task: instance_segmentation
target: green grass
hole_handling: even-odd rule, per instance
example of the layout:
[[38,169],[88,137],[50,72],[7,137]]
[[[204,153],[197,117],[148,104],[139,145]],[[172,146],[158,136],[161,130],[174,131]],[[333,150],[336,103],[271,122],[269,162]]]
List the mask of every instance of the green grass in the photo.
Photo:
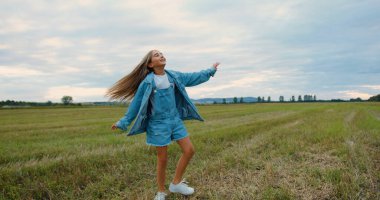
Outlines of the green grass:
[[[206,122],[192,121],[185,121],[186,126],[196,150],[196,152],[184,176],[197,191],[190,199],[380,199],[380,103],[302,103],[286,104],[266,103],[262,104],[213,105],[197,107]],[[0,109],[0,199],[152,199],[157,189],[156,182],[156,160],[154,148],[149,148],[145,143],[145,134],[129,137],[120,131],[112,132],[109,127],[125,113],[126,107],[84,107],[83,108],[21,109]],[[167,187],[173,177],[176,163],[182,153],[176,143],[169,145],[169,161],[167,171]],[[167,199],[188,199],[176,194],[170,194]]]

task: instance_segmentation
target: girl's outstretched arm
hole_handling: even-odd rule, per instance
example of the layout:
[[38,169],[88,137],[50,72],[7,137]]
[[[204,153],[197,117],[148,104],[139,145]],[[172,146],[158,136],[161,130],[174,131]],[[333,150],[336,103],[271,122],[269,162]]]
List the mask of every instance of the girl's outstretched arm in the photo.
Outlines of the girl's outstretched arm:
[[114,126],[124,131],[126,131],[128,127],[135,118],[137,116],[142,100],[144,93],[146,89],[146,84],[142,83],[141,83],[138,88],[134,97],[132,101],[128,107],[128,109],[124,116],[110,128],[114,130],[115,129]]
[[211,76],[215,76],[214,75],[217,70],[217,68],[220,63],[219,62],[215,62],[212,67],[208,69],[197,72],[188,73],[176,72],[178,73],[182,83],[187,87],[195,86],[207,81],[208,81]]

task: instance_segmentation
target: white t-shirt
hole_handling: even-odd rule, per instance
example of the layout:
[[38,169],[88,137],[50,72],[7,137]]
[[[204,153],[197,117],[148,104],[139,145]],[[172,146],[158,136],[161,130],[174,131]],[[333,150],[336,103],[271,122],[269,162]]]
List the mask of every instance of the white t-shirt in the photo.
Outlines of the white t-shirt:
[[154,78],[155,84],[157,89],[165,89],[169,87],[170,87],[170,83],[166,73],[163,75],[158,75],[154,74]]

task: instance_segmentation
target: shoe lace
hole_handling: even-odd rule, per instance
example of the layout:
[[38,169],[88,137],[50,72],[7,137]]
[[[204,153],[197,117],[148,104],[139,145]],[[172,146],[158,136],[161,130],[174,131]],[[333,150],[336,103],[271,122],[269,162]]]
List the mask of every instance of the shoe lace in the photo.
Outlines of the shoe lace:
[[190,183],[184,178],[180,183],[185,185],[187,186],[189,185],[186,185]]

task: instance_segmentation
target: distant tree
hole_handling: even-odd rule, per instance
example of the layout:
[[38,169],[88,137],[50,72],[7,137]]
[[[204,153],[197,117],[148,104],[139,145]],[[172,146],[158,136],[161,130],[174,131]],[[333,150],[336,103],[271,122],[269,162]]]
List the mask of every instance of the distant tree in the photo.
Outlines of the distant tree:
[[345,102],[345,100],[339,99],[332,99],[329,101],[336,102]]
[[355,98],[357,99],[351,98],[350,101],[353,102],[360,102],[363,100],[359,97]]
[[237,97],[234,97],[233,100],[234,103],[238,103],[238,101]]
[[368,100],[369,101],[380,101],[380,94],[378,94],[378,95],[370,97]]
[[302,98],[300,94],[298,97],[298,101],[301,102],[302,100]]
[[279,99],[280,102],[284,102],[284,96],[280,96]]
[[270,102],[271,102],[271,98],[272,97],[268,96],[267,101]]
[[223,104],[226,104],[226,100],[227,99],[223,98]]
[[244,103],[243,97],[240,98],[240,103]]
[[265,98],[263,96],[261,100],[263,101],[261,102],[265,102]]
[[294,102],[295,102],[295,98],[294,94],[291,98],[291,101]]
[[70,96],[63,96],[61,99],[62,103],[65,105],[67,105],[73,102],[73,98]]
[[18,105],[16,104],[18,103],[13,100],[7,100],[6,103],[6,105]]
[[261,98],[260,95],[257,99],[258,102],[261,102]]
[[48,100],[50,101],[47,101],[46,105],[49,106],[53,105],[52,104],[52,101]]
[[305,102],[308,101],[308,95],[304,95],[304,100]]
[[217,103],[214,99],[213,104],[217,104]]
[[313,96],[311,95],[304,95],[304,101],[306,102],[313,101]]
[[316,101],[317,100],[316,95],[314,95],[313,100]]

